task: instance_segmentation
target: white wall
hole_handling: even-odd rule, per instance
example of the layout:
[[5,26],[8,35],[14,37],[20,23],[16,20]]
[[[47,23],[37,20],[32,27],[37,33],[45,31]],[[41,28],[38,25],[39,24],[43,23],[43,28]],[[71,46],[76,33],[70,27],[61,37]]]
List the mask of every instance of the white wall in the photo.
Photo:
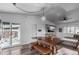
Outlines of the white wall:
[[[40,17],[36,16],[38,17],[34,16],[27,16],[27,17],[24,23],[25,25],[24,24],[25,28],[22,30],[25,31],[25,34],[23,38],[24,39],[23,43],[30,42],[34,41],[35,40],[31,38],[34,36],[36,36],[37,33],[37,36],[44,36],[45,34],[45,24],[54,24],[48,21],[42,21]],[[42,29],[42,31],[40,32],[38,32],[38,29]],[[36,27],[37,25],[37,29]]]
[[21,42],[22,44],[26,44],[34,41],[35,40],[31,38],[36,35],[36,28],[35,30],[36,23],[37,25],[38,30],[39,28],[43,30],[41,32],[37,34],[39,37],[40,35],[44,36],[45,32],[45,24],[52,24],[52,25],[54,24],[50,22],[46,20],[47,21],[43,21],[42,22],[41,17],[35,16],[30,16],[19,14],[12,14],[4,13],[0,13],[0,19],[3,21],[12,22],[16,23],[20,23],[21,25]]

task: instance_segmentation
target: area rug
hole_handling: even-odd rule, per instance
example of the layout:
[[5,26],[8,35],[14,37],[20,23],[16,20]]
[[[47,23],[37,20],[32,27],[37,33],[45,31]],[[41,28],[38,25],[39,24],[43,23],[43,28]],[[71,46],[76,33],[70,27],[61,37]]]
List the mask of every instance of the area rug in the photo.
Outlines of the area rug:
[[78,55],[78,52],[64,47],[58,50],[56,55]]

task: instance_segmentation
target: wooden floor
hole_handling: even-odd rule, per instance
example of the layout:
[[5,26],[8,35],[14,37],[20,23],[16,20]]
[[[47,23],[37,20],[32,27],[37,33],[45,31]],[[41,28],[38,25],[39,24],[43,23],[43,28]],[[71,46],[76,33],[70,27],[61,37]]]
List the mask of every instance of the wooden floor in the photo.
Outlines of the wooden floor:
[[[35,50],[31,50],[30,45],[29,43],[28,45],[24,45],[15,47],[10,48],[2,49],[0,53],[2,55],[41,55]],[[71,47],[60,44],[56,46],[58,47],[57,48],[58,50],[62,48],[63,47],[65,47],[74,51],[78,51],[76,50],[78,49]]]

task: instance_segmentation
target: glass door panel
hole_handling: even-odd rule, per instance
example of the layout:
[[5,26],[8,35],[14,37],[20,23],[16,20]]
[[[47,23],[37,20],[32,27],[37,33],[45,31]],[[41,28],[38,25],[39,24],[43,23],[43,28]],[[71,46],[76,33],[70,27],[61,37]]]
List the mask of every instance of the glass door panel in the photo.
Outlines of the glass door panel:
[[0,47],[1,49],[2,40],[1,42],[2,32],[2,24],[0,19]]
[[16,23],[12,23],[12,45],[14,46],[15,45],[19,45],[20,43],[20,24]]
[[1,48],[11,47],[11,26],[9,22],[2,22],[2,35],[1,40],[2,44],[1,42]]

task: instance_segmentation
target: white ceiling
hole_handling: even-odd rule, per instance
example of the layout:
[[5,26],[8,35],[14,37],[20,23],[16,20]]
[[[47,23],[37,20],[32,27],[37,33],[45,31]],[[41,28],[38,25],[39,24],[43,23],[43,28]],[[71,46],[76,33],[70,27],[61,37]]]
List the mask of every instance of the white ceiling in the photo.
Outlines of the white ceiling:
[[6,12],[17,13],[15,12],[20,13],[24,13],[24,12],[18,9],[14,6],[12,5],[14,4],[8,3],[0,3],[0,12]]
[[[42,3],[44,4],[40,3],[42,4],[38,3],[21,3],[17,5],[21,7],[25,10],[35,12],[35,11],[39,11],[41,8],[46,7],[45,16],[46,16],[48,20],[56,22],[59,17],[61,17],[67,13],[68,14],[72,12],[68,12],[76,9],[78,9],[79,11],[79,3],[49,3],[51,4],[47,3]],[[17,13],[28,14],[30,13],[24,12],[21,10],[17,8],[11,3],[0,3],[0,12],[6,12],[13,13]],[[35,13],[31,15],[36,15],[40,14],[41,16],[42,12],[41,10],[41,12]],[[57,18],[57,16],[58,16],[58,17]]]
[[79,3],[60,3],[56,4],[56,5],[60,6],[66,10],[67,11],[69,11],[76,8],[79,8]]
[[16,6],[17,8],[17,6],[23,10],[27,12],[27,11],[30,12],[36,12],[42,10],[40,9],[46,6],[46,4],[34,3],[36,4],[32,3],[17,3]]
[[[45,4],[40,3],[42,4],[38,3],[21,3],[17,4],[20,5],[20,6],[28,11],[37,11],[41,8],[45,6],[47,6],[47,8],[53,7],[52,8],[55,6],[58,6],[63,8],[67,11],[74,9],[78,7],[79,7],[79,4],[77,3],[52,3],[48,4],[44,3]],[[14,4],[8,3],[0,3],[0,12],[12,12],[17,13],[15,12],[20,13],[25,13],[14,6],[12,5]]]

